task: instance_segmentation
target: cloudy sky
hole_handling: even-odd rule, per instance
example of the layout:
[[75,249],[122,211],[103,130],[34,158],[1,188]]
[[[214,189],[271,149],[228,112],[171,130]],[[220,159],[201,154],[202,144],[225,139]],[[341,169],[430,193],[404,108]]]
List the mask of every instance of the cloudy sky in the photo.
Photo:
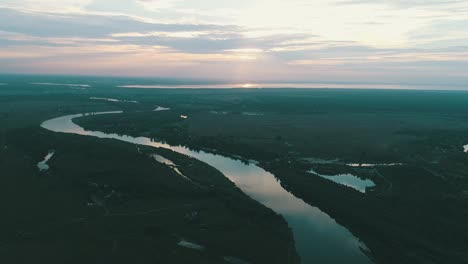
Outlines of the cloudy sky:
[[322,82],[428,84],[468,86],[468,1],[450,0],[313,0],[146,0],[0,0],[0,73],[29,73],[175,77],[213,79],[240,82]]

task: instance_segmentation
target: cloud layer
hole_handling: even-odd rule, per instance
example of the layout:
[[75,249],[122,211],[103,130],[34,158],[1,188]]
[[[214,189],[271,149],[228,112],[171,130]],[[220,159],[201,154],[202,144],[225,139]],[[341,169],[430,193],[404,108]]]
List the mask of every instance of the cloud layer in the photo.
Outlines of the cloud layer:
[[184,0],[87,0],[46,1],[6,0],[0,3],[0,72],[22,73],[83,74],[184,77],[210,79],[224,79],[229,81],[344,82],[461,85],[468,85],[468,34],[464,28],[468,23],[468,1],[449,0],[443,1],[401,1],[379,0],[305,1],[299,0],[285,1],[271,0],[235,1],[205,0],[196,2]]

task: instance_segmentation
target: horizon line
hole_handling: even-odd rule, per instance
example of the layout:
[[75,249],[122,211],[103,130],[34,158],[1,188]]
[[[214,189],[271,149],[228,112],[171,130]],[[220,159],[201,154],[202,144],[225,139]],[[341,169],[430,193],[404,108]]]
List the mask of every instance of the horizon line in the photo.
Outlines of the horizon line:
[[249,80],[245,81],[182,77],[158,76],[124,76],[102,75],[70,74],[36,73],[4,73],[0,72],[0,76],[9,77],[17,76],[36,77],[58,77],[63,78],[67,77],[88,78],[109,78],[133,80],[144,80],[149,81],[154,80],[177,81],[180,83],[139,83],[135,82],[116,85],[117,88],[163,89],[166,88],[172,89],[177,88],[185,89],[206,88],[217,88],[221,89],[232,88],[244,89],[248,88],[255,89],[253,88],[264,89],[273,88],[277,89],[281,88],[290,89],[317,89],[321,88],[326,89],[381,89],[422,90],[468,90],[468,84],[414,83],[382,82],[384,83],[365,82],[351,81],[347,82],[343,81],[312,81],[302,80],[296,81],[288,80],[280,81],[256,80],[258,81]]

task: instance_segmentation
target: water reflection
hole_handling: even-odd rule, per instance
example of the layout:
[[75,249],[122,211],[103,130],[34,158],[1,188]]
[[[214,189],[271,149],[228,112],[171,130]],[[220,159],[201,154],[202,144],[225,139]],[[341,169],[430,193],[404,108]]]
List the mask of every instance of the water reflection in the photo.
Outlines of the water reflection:
[[183,177],[185,179],[192,182],[192,180],[184,175],[177,167],[177,165],[170,160],[163,157],[159,155],[155,154],[152,154],[153,158],[158,162],[164,164],[168,166],[175,172],[179,175]]
[[187,248],[201,251],[205,249],[205,247],[194,243],[189,242],[183,239],[178,243],[179,246]]
[[350,174],[328,175],[323,175],[318,173],[313,170],[311,170],[308,172],[319,176],[326,179],[345,186],[350,187],[360,192],[365,193],[367,188],[376,187],[375,183],[371,180],[367,179],[362,179],[354,175]]
[[50,167],[49,166],[47,163],[53,156],[56,153],[52,151],[46,155],[42,161],[38,162],[37,166],[40,172],[41,171],[45,171],[49,170]]
[[398,166],[402,166],[405,164],[401,163],[379,163],[375,164],[367,163],[350,163],[345,165],[352,167],[387,167]]
[[62,86],[73,87],[86,88],[90,88],[91,86],[87,84],[72,84],[54,83],[41,83],[36,82],[32,83],[29,83],[33,85],[52,86]]
[[152,155],[154,159],[160,163],[167,165],[171,167],[175,167],[176,166],[175,163],[174,163],[170,160],[166,158],[165,158],[162,156],[155,154]]
[[92,97],[89,98],[92,100],[98,100],[112,102],[117,102],[134,103],[139,103],[138,101],[130,100],[122,100],[111,98]]
[[[132,137],[124,135],[108,134],[97,131],[87,131],[72,122],[72,119],[83,116],[78,114],[61,117],[44,122],[42,127],[51,131],[114,139],[136,144],[169,149],[179,153],[184,154],[204,162],[217,169],[237,185],[244,193],[280,214],[286,219],[293,232],[297,249],[303,263],[371,263],[362,250],[365,246],[345,228],[337,223],[328,215],[316,207],[312,207],[285,190],[272,174],[252,163],[246,164],[241,161],[202,151],[194,151],[182,146],[172,146],[166,143],[156,142],[144,137]],[[99,114],[109,114],[122,112],[104,112]]]
[[157,112],[162,111],[166,111],[170,110],[170,108],[162,107],[160,106],[156,106],[158,107],[153,110],[153,111]]

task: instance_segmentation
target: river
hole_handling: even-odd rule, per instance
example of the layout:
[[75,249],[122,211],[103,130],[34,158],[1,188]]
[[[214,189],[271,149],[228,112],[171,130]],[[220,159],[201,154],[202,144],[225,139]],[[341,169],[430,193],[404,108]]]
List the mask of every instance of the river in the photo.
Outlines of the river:
[[[292,230],[294,236],[296,248],[304,264],[315,263],[372,263],[363,251],[367,247],[348,230],[318,208],[311,206],[284,189],[274,175],[266,171],[253,163],[247,164],[231,158],[202,151],[195,151],[182,146],[175,146],[155,141],[145,137],[133,137],[124,135],[110,134],[97,131],[88,131],[73,123],[73,119],[85,116],[81,114],[60,117],[43,122],[41,126],[46,129],[54,132],[74,134],[101,138],[114,139],[135,144],[168,149],[178,153],[187,155],[203,162],[217,169],[233,182],[247,195],[283,216]],[[101,112],[93,114],[118,114],[122,112]]]

